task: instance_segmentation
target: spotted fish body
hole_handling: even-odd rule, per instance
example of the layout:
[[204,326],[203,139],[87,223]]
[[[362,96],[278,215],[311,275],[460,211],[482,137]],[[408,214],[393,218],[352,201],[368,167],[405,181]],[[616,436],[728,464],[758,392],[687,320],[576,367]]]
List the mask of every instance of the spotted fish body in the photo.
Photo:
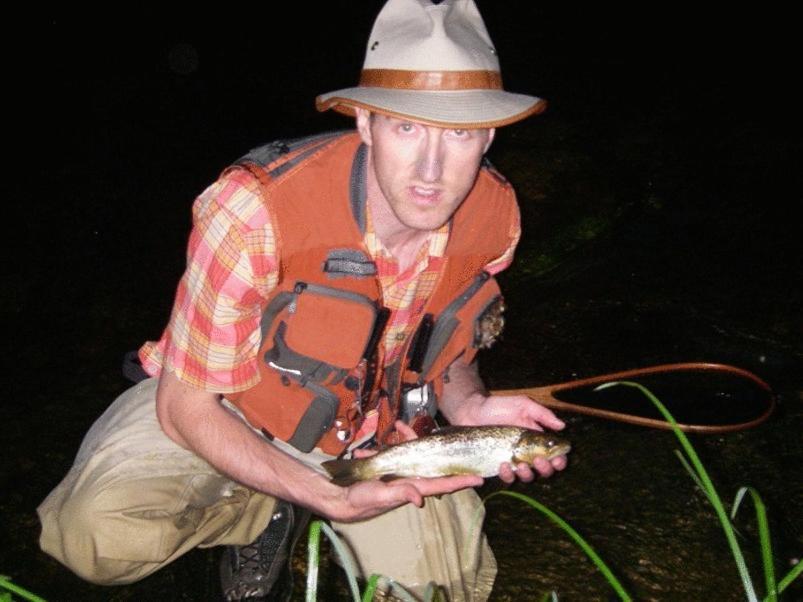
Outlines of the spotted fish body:
[[531,463],[537,456],[549,459],[568,453],[570,446],[568,442],[554,435],[517,427],[505,426],[483,426],[479,427],[450,427],[439,430],[428,436],[394,445],[368,458],[348,460],[335,460],[324,462],[323,466],[330,474],[334,483],[344,486],[358,481],[379,478],[389,479],[403,477],[433,477],[470,474],[485,477],[497,476],[501,463],[508,462],[514,465],[519,462]]

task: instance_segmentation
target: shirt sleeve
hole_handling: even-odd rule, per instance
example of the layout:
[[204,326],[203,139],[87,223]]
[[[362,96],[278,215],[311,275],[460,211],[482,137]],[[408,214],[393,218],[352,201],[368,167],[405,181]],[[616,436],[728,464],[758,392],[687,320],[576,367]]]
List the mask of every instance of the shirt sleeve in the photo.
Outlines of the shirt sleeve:
[[278,278],[278,261],[273,227],[268,210],[259,193],[259,183],[248,170],[234,169],[225,174],[198,197],[193,206],[193,225],[188,246],[186,270],[179,283],[169,323],[160,340],[147,342],[140,350],[140,358],[146,372],[155,377],[166,367],[184,382],[195,388],[223,394],[248,389],[259,381],[257,354],[260,343],[259,323],[264,305]]

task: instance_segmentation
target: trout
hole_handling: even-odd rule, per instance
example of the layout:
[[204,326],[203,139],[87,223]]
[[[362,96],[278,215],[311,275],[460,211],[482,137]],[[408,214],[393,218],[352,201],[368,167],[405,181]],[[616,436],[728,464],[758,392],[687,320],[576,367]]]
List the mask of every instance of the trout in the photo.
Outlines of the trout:
[[367,458],[344,460],[331,460],[322,463],[336,485],[346,486],[359,481],[377,478],[385,480],[406,477],[434,477],[454,475],[474,475],[489,477],[498,475],[500,464],[507,461],[514,467],[521,462],[531,464],[536,457],[550,459],[568,453],[571,447],[568,442],[552,434],[511,426],[482,426],[478,427],[447,427],[436,431],[430,435],[391,446]]

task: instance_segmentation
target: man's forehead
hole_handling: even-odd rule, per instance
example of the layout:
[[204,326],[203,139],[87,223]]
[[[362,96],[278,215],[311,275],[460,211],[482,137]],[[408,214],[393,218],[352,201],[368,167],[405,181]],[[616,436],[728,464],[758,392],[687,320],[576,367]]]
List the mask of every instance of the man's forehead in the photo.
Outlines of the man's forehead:
[[476,131],[488,131],[489,128],[466,128],[458,126],[451,127],[437,126],[407,117],[402,117],[384,114],[379,112],[369,111],[369,118],[372,122],[378,119],[382,120],[388,123],[405,123],[414,124],[425,128],[442,129],[440,130],[449,129],[470,129]]

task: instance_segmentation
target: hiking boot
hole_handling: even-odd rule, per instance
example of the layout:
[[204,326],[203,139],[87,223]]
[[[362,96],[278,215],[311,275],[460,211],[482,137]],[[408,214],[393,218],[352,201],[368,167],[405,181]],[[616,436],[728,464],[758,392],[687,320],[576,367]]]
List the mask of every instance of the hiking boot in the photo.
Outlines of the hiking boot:
[[227,546],[221,559],[220,571],[223,596],[226,601],[249,600],[281,601],[289,600],[292,590],[292,574],[290,562],[295,544],[303,531],[309,518],[309,513],[306,509],[297,507],[283,500],[278,499],[272,518],[263,532],[251,544],[243,546]]

